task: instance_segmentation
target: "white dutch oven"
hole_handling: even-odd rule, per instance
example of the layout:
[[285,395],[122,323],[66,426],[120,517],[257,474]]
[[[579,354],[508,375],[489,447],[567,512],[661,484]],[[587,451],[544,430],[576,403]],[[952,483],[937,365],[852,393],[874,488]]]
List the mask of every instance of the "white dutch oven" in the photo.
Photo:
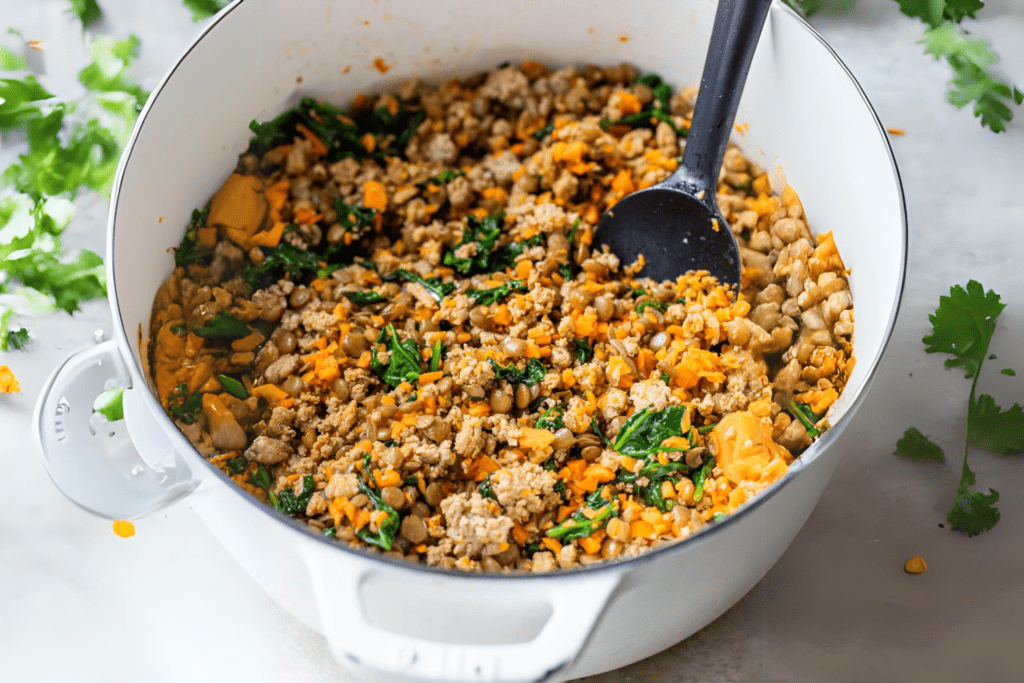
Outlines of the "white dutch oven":
[[[267,120],[308,95],[344,105],[360,91],[374,93],[413,77],[435,82],[528,59],[551,65],[628,62],[661,74],[675,87],[698,83],[715,10],[714,0],[602,2],[447,1],[243,0],[223,11],[168,73],[143,110],[120,167],[111,204],[107,261],[115,339],[77,355],[55,372],[36,409],[40,439],[50,476],[67,496],[86,509],[111,518],[136,518],[186,496],[224,546],[279,604],[327,637],[340,663],[369,675],[393,679],[530,681],[566,679],[610,670],[652,655],[708,625],[754,586],[786,549],[816,504],[843,450],[842,432],[865,394],[895,320],[905,269],[906,225],[900,183],[884,131],[852,76],[820,37],[783,4],[771,8],[736,120],[750,125],[737,141],[766,170],[782,165],[789,182],[798,190],[815,232],[832,230],[850,275],[856,310],[855,371],[831,415],[833,427],[798,459],[783,479],[743,509],[688,540],[633,559],[547,575],[471,575],[394,561],[339,546],[246,495],[196,452],[161,410],[142,366],[153,294],[174,266],[168,247],[179,243],[192,209],[206,202],[248,146],[250,119]],[[135,449],[113,447],[87,425],[92,400],[111,380],[129,388],[123,399],[127,424]],[[378,56],[391,68],[385,75],[372,67]],[[407,617],[398,625],[385,618],[396,609]]]

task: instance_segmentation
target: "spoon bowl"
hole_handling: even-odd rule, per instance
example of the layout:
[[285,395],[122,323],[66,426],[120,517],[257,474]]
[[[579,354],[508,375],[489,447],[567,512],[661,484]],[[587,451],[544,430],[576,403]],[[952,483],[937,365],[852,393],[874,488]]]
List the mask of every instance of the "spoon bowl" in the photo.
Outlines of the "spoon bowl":
[[722,284],[730,285],[734,296],[739,291],[741,268],[739,250],[731,229],[717,206],[716,195],[718,177],[749,68],[772,0],[719,0],[696,105],[680,167],[669,177],[657,185],[628,195],[610,208],[601,219],[595,231],[595,244],[606,245],[626,264],[634,263],[642,253],[645,265],[637,274],[660,281],[673,280],[689,271],[707,271]]

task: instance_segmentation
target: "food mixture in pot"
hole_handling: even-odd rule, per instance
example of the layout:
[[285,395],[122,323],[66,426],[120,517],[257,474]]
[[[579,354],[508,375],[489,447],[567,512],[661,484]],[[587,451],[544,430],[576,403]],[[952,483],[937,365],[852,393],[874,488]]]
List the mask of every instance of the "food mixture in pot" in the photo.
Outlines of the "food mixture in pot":
[[150,364],[160,402],[195,448],[252,495],[339,542],[450,569],[541,572],[630,556],[684,537],[732,512],[786,473],[789,464],[827,425],[823,418],[852,371],[853,309],[846,271],[830,234],[812,236],[794,190],[773,194],[766,175],[732,146],[720,174],[718,201],[741,245],[742,292],[731,292],[702,272],[659,283],[636,276],[643,263],[625,264],[591,239],[600,215],[625,195],[663,180],[678,166],[697,89],[673,93],[658,77],[627,66],[549,68],[528,62],[432,87],[414,82],[377,98],[358,97],[349,111],[308,99],[271,122],[251,125],[255,136],[237,167],[206,207],[194,212],[172,274],[156,295],[151,323]]

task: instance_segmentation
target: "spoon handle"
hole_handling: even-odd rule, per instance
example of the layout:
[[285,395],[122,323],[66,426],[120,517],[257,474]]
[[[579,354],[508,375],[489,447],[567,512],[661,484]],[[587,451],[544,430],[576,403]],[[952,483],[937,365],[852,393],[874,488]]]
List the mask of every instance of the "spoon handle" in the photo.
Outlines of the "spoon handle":
[[719,170],[722,164],[750,65],[772,0],[719,0],[696,105],[680,169],[667,182],[706,191],[713,203]]

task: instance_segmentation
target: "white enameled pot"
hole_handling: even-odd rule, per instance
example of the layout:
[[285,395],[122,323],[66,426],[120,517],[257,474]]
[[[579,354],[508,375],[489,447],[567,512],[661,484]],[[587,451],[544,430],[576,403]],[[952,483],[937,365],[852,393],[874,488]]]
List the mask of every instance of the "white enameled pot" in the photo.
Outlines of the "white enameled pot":
[[[282,606],[327,637],[340,663],[373,678],[494,681],[560,680],[606,671],[639,660],[674,644],[715,619],[751,588],[777,560],[810,514],[846,446],[841,433],[863,399],[895,320],[905,271],[906,225],[900,182],[884,131],[855,80],[821,38],[781,2],[772,7],[752,66],[737,120],[750,126],[736,141],[772,176],[776,187],[787,180],[798,191],[815,232],[832,231],[850,274],[856,312],[855,371],[830,416],[833,427],[797,460],[784,478],[742,509],[688,540],[633,559],[545,575],[469,575],[394,561],[339,546],[250,498],[201,457],[162,412],[143,367],[149,316],[155,292],[174,267],[168,248],[179,243],[191,212],[218,188],[248,145],[250,120],[267,120],[308,95],[344,105],[360,92],[375,93],[413,77],[435,82],[529,59],[550,65],[629,62],[664,76],[675,88],[698,82],[715,10],[715,0],[632,0],[628,3],[440,0],[242,0],[222,11],[164,78],[147,103],[120,165],[111,204],[107,266],[115,330],[112,340],[73,357],[53,375],[37,406],[38,433],[50,475],[66,496],[85,508],[111,518],[135,518],[186,496],[224,546]],[[110,382],[125,386],[125,417],[134,447],[117,446],[88,427],[91,400]],[[399,625],[385,618],[395,609],[406,617]],[[373,66],[378,57],[390,68],[384,74]]]

